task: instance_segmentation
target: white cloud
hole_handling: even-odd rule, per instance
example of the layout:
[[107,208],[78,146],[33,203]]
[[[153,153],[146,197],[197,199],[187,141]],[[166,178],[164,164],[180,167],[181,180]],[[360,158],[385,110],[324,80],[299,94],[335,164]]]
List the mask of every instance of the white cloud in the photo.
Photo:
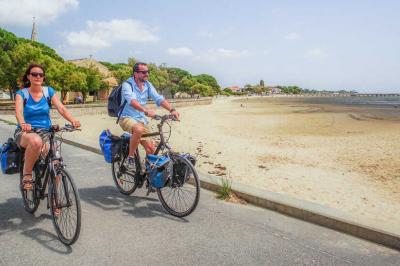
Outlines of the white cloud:
[[323,58],[328,56],[328,54],[326,52],[319,48],[313,48],[315,49],[311,49],[306,52],[306,57],[311,58]]
[[290,41],[296,40],[300,38],[300,35],[298,33],[293,32],[289,33],[283,37],[287,40],[291,40]]
[[0,0],[0,24],[3,24],[17,26],[32,26],[32,17],[35,17],[38,24],[47,24],[54,20],[62,14],[66,12],[71,9],[77,8],[79,4],[78,0],[33,0]]
[[193,51],[189,48],[185,47],[180,47],[178,48],[171,48],[167,49],[167,53],[171,55],[184,56],[191,56],[193,55]]
[[212,49],[205,52],[201,53],[195,57],[196,60],[201,61],[210,62],[214,62],[218,60],[240,58],[245,57],[250,55],[250,52],[247,50],[236,50],[221,48],[217,48],[219,49]]
[[125,42],[155,42],[159,40],[153,33],[153,29],[139,21],[130,19],[120,20],[115,19],[110,21],[104,22],[87,21],[86,29],[78,32],[71,32],[66,34],[67,43],[72,47],[86,48],[98,50],[112,46],[113,43],[124,41]]

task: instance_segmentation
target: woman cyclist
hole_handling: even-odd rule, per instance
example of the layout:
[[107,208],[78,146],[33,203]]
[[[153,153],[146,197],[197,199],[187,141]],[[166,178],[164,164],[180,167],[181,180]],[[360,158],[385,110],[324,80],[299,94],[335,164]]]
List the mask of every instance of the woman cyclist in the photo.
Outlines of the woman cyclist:
[[14,135],[18,146],[25,149],[25,161],[23,171],[23,178],[22,185],[24,190],[29,190],[33,189],[32,172],[33,167],[44,147],[43,135],[31,132],[32,128],[45,129],[49,129],[51,125],[50,114],[50,109],[52,105],[56,108],[60,115],[70,122],[75,127],[80,127],[80,122],[72,117],[69,112],[57,97],[52,97],[56,94],[52,87],[41,87],[45,79],[45,70],[43,66],[36,64],[30,64],[22,78],[25,88],[17,91],[15,105],[16,117],[18,124]]

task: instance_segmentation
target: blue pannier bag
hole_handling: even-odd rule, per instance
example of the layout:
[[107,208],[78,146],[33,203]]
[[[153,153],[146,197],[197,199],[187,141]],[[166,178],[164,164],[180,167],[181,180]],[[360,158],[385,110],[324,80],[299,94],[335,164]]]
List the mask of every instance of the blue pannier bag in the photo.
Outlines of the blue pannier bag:
[[111,163],[117,161],[119,158],[120,151],[121,145],[121,138],[117,136],[110,134],[112,133],[108,130],[103,130],[99,137],[99,144],[102,152],[104,156],[106,162]]
[[151,186],[155,188],[160,188],[164,187],[165,183],[172,177],[173,169],[173,164],[170,158],[166,156],[150,154],[146,156],[146,170],[148,171],[150,179]]
[[2,144],[0,155],[1,153],[1,165],[2,173],[5,174],[12,174],[19,173],[20,169],[19,160],[20,162],[20,150],[15,141],[11,138],[9,138],[6,143]]

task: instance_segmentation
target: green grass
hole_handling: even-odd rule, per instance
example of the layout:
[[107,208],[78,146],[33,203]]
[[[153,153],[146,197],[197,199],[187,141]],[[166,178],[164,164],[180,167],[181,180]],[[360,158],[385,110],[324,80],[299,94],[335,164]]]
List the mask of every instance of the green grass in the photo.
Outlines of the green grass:
[[231,185],[231,183],[228,178],[224,178],[223,177],[221,186],[217,191],[217,198],[223,200],[228,199],[230,196],[232,192]]

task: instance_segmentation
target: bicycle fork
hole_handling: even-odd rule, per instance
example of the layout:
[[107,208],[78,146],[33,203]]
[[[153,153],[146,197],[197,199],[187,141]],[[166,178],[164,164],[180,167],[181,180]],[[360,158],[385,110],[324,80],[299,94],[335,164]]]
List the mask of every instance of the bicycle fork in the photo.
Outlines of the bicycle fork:
[[[65,176],[63,176],[57,175],[57,170],[55,169],[57,168],[52,165],[50,170],[50,174],[52,185],[52,191],[47,192],[49,193],[53,193],[55,202],[54,203],[55,207],[58,208],[70,207],[72,205],[71,203],[68,184],[66,179]],[[61,202],[59,190],[57,189],[61,184],[64,191],[64,193],[66,200],[66,205]],[[49,206],[49,201],[48,204]]]

